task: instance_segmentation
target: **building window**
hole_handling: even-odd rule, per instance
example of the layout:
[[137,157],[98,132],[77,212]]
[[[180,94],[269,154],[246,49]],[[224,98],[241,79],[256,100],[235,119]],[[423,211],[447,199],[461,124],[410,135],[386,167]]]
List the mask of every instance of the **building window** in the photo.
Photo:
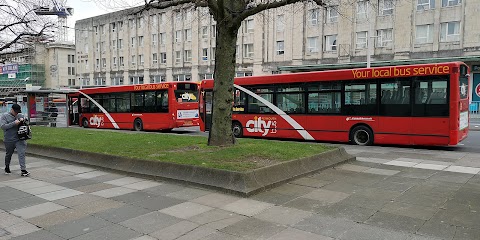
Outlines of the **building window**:
[[185,59],[184,57],[185,62],[191,62],[192,60],[192,51],[190,50],[185,50]]
[[435,0],[417,0],[417,11],[423,11],[436,8],[435,7]]
[[187,74],[178,74],[180,75],[176,75],[172,76],[174,77],[174,81],[191,81],[191,75]]
[[382,30],[377,30],[377,42],[376,46],[379,47],[392,47],[393,39],[393,33],[392,29],[380,29]]
[[130,78],[130,84],[143,84],[144,82],[144,77],[142,76],[133,76],[131,77]]
[[104,52],[105,50],[105,43],[103,40],[101,43],[101,51]]
[[367,48],[367,31],[363,31],[361,32],[357,32],[356,35],[356,49],[363,49]]
[[202,60],[207,61],[208,59],[208,48],[203,48],[202,51]]
[[118,23],[118,27],[119,31],[122,31],[123,29],[123,21],[119,21]]
[[152,44],[154,47],[157,43],[157,34],[152,34]]
[[75,86],[76,84],[75,83],[75,79],[69,79],[68,81],[68,85],[71,86]]
[[105,34],[105,25],[101,25],[100,27],[101,31],[101,34]]
[[111,84],[114,85],[123,85],[123,77],[115,77],[111,78]]
[[248,19],[244,21],[244,33],[253,33],[254,31],[254,20],[252,19]]
[[312,9],[308,10],[308,21],[310,25],[316,25],[318,24],[319,10],[320,9]]
[[[72,75],[71,72],[71,67],[68,67],[68,75]],[[70,56],[69,54],[68,56]]]
[[176,43],[181,42],[181,37],[182,33],[181,30],[177,30],[176,32],[175,30],[175,41]]
[[311,53],[314,52],[318,52],[318,48],[317,44],[318,40],[318,37],[308,37],[307,40],[308,48],[307,46],[307,51]]
[[327,8],[326,9],[326,23],[333,23],[338,21],[338,11],[337,6],[332,6]]
[[88,78],[82,78],[82,84],[83,86],[87,86],[90,85],[90,79]]
[[72,70],[72,74],[70,75],[75,75],[75,67],[72,67],[71,72]]
[[166,14],[164,13],[159,13],[159,23],[161,24],[165,24],[165,22],[166,16],[165,18]]
[[179,11],[174,11],[173,14],[175,18],[175,24],[177,24],[181,23],[182,19],[182,15],[181,11],[177,10]]
[[111,23],[111,26],[112,32],[115,32],[116,28],[116,23],[114,22],[115,23]]
[[157,53],[153,53],[152,56],[152,62],[153,64],[157,64],[158,62],[158,57]]
[[176,51],[175,54],[175,63],[180,63],[181,61],[181,51]]
[[135,66],[136,64],[136,57],[137,56],[133,55],[131,57],[131,62],[132,66]]
[[284,55],[284,41],[277,41],[276,44],[276,49],[277,47],[276,51],[277,55]]
[[283,32],[285,28],[285,19],[284,15],[277,15],[276,24],[276,31],[279,32]]
[[216,52],[216,48],[214,47],[212,47],[211,52],[211,59],[214,60],[215,60]]
[[94,26],[93,28],[96,36],[98,33],[98,26]]
[[143,46],[144,41],[144,37],[143,36],[139,36],[138,39],[138,46]]
[[379,14],[384,16],[388,15],[392,15],[393,13],[394,4],[394,0],[381,0],[379,6]]
[[116,40],[112,40],[112,48],[115,49],[116,47]]
[[142,54],[138,55],[138,64],[141,66],[145,65],[144,64],[144,56],[145,55]]
[[442,7],[455,6],[460,5],[462,1],[460,0],[442,0]]
[[115,57],[113,57],[112,63],[113,67],[116,67],[117,65],[117,58]]
[[161,54],[160,52],[160,60],[162,64],[165,64],[167,61],[167,57],[166,52],[162,52]]
[[105,78],[100,77],[96,77],[95,79],[94,77],[94,83],[95,81],[94,85],[98,86],[102,86],[106,85],[106,83]]
[[131,37],[131,47],[135,47],[135,37]]
[[212,25],[211,30],[212,28],[211,34],[212,38],[215,38],[216,36],[216,25]]
[[124,66],[124,57],[119,57],[119,64],[120,66]]
[[192,14],[191,10],[185,10],[185,16],[186,14],[185,19],[187,22],[190,22],[192,18]]
[[443,42],[459,41],[460,39],[460,22],[447,22],[445,23],[441,23],[441,30],[440,37],[440,41]]
[[337,35],[328,35],[330,36],[325,36],[325,51],[336,51],[337,49]]
[[160,40],[160,44],[162,45],[166,44],[166,33],[160,33],[159,36]]
[[106,68],[106,58],[102,58],[102,68]]
[[236,72],[236,77],[242,77],[251,76],[253,75],[252,72]]
[[186,29],[184,30],[185,34],[185,41],[189,42],[190,40],[191,42],[191,29]]
[[254,53],[254,49],[253,44],[244,44],[243,46],[244,52],[243,57],[246,58],[253,58]]
[[141,17],[139,18],[138,19],[138,28],[142,28],[144,24],[144,19],[145,18]]
[[158,21],[158,19],[156,15],[154,14],[155,15],[150,15],[150,20],[153,28],[157,27]]
[[207,26],[203,26],[201,31],[202,33],[202,38],[204,39],[208,38],[208,28]]
[[357,10],[356,8],[357,18],[360,19],[365,19],[367,16],[367,9],[369,2],[366,0],[360,0],[358,1],[357,2]]
[[166,76],[164,75],[153,75],[155,76],[151,76],[150,79],[150,83],[155,83],[166,82]]
[[209,73],[204,73],[206,74],[199,74],[199,79],[202,80],[209,79],[213,79],[213,74]]
[[123,40],[122,39],[118,39],[117,44],[118,42],[118,49],[122,49],[123,47]]
[[416,34],[415,43],[418,44],[433,43],[433,24],[428,24],[430,25],[417,25],[416,28]]

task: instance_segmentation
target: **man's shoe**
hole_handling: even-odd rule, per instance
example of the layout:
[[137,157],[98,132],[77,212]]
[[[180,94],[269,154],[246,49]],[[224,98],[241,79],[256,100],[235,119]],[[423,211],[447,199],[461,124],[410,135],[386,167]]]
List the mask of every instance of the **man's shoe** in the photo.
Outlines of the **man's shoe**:
[[21,176],[29,176],[30,173],[29,172],[25,170],[21,170]]
[[5,174],[7,174],[7,175],[11,173],[10,168],[9,170],[9,166],[6,166],[4,170],[5,170]]

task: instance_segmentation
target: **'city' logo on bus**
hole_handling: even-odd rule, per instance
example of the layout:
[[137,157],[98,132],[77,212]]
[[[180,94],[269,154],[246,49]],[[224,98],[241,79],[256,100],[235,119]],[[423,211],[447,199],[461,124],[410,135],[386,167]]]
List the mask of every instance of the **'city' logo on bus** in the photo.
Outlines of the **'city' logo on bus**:
[[95,115],[91,117],[90,116],[89,123],[90,125],[95,126],[98,128],[99,128],[99,127],[104,125],[104,118],[103,116],[99,116]]
[[181,97],[183,100],[188,100],[188,101],[192,100],[196,100],[196,99],[195,95],[186,92],[182,94]]
[[268,120],[266,121],[261,118],[263,117],[259,117],[255,116],[253,120],[251,120],[247,121],[246,125],[247,131],[252,133],[254,132],[258,132],[262,133],[262,136],[266,136],[269,132],[273,134],[276,133],[277,122],[273,119],[274,120]]

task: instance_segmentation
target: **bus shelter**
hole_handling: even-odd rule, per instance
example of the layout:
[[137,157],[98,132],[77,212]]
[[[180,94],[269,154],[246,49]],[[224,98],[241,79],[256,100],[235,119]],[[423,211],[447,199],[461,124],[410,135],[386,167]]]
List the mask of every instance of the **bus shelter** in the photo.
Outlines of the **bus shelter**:
[[73,109],[69,105],[69,101],[68,94],[71,93],[77,92],[77,90],[28,90],[24,92],[27,94],[27,111],[25,114],[30,121],[30,125],[37,125],[53,127],[65,127],[69,126],[74,116]]

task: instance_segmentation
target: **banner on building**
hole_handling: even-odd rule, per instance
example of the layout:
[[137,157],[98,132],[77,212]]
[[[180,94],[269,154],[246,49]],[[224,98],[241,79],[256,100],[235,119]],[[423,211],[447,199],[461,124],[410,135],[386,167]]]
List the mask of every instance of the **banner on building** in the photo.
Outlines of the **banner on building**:
[[476,73],[478,74],[473,74],[473,86],[472,97],[472,101],[480,101],[480,73]]
[[18,73],[18,64],[7,64],[9,65],[5,65],[1,67],[1,73],[4,74]]

